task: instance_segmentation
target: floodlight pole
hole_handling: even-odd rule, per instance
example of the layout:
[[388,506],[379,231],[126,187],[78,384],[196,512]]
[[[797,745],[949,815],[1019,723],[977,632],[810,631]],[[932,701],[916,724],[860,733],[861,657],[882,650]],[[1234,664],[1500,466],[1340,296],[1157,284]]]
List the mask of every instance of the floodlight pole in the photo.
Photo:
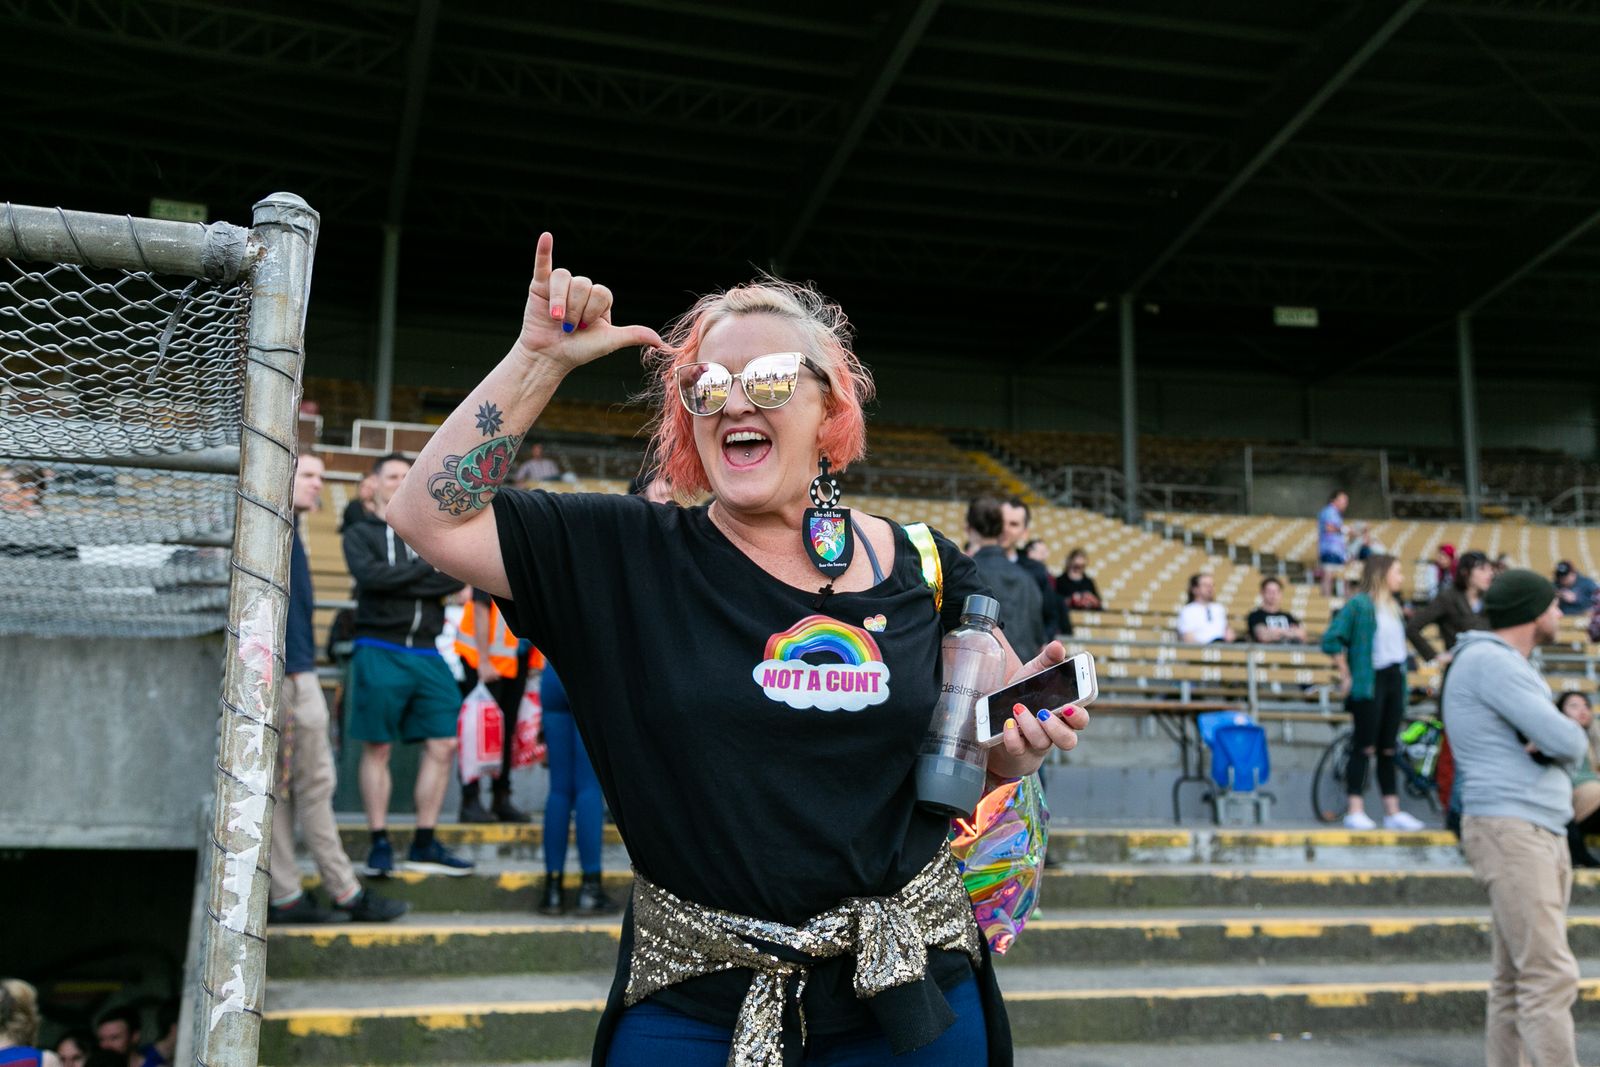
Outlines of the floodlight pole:
[[1121,421],[1124,486],[1124,519],[1130,523],[1138,520],[1139,473],[1137,451],[1138,434],[1133,306],[1134,294],[1129,292],[1118,296],[1118,317],[1122,416]]
[[1456,326],[1459,389],[1461,409],[1461,441],[1466,498],[1466,518],[1470,521],[1477,521],[1480,515],[1481,495],[1479,440],[1476,403],[1473,342],[1471,324],[1471,313],[1463,311],[1456,316]]

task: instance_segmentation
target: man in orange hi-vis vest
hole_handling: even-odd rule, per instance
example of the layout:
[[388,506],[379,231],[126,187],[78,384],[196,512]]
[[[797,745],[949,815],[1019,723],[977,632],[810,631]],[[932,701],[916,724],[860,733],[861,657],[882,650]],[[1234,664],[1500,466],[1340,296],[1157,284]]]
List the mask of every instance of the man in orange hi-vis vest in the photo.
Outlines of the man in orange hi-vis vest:
[[460,821],[464,823],[506,822],[527,823],[531,817],[511,803],[511,780],[516,724],[526,688],[537,685],[543,662],[541,654],[529,644],[520,641],[509,629],[489,593],[475,589],[464,609],[454,647],[466,670],[466,689],[482,681],[504,713],[505,739],[500,774],[492,780],[492,803],[487,811],[481,801],[481,779],[462,783]]

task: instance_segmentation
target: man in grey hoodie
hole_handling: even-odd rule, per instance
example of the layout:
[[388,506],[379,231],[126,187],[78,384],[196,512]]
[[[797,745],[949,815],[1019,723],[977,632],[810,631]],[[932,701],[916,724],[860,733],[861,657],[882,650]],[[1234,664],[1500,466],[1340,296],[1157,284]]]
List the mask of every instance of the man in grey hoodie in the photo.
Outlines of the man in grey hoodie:
[[1477,879],[1488,888],[1491,903],[1494,974],[1488,998],[1486,1029],[1488,1067],[1516,1067],[1530,1061],[1538,1067],[1577,1067],[1572,1011],[1580,974],[1566,937],[1566,911],[1573,882],[1564,826],[1572,817],[1570,780],[1563,768],[1579,761],[1587,749],[1584,731],[1555,708],[1547,684],[1528,660],[1534,647],[1554,640],[1562,616],[1553,583],[1529,570],[1508,570],[1494,580],[1483,601],[1491,630],[1464,633],[1459,639],[1443,696],[1443,718],[1455,758],[1462,801],[1462,842]]

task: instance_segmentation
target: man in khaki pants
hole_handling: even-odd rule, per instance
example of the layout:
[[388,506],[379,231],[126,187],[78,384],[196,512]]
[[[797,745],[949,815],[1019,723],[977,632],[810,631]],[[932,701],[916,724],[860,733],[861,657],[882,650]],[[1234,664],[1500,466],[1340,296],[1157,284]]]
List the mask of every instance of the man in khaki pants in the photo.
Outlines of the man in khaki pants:
[[[315,671],[315,648],[312,627],[314,596],[308,559],[297,527],[293,534],[282,703],[279,772],[270,851],[271,895],[269,903],[269,923],[324,922],[336,918],[302,888],[295,858],[293,830],[296,817],[336,912],[345,912],[352,921],[382,922],[396,919],[408,909],[404,903],[380,897],[360,885],[340,841],[332,807],[336,780],[329,739],[329,712]],[[292,499],[297,516],[317,508],[323,483],[324,461],[311,453],[298,458]]]
[[1491,630],[1467,632],[1458,639],[1443,696],[1443,717],[1456,762],[1463,812],[1461,841],[1476,878],[1488,889],[1491,906],[1494,974],[1488,997],[1486,1031],[1488,1067],[1577,1067],[1573,1009],[1580,973],[1567,941],[1566,912],[1573,880],[1564,829],[1572,814],[1570,779],[1563,769],[1580,761],[1587,749],[1584,731],[1555,708],[1547,685],[1528,660],[1534,647],[1554,640],[1561,618],[1555,587],[1544,577],[1527,570],[1508,570],[1493,581],[1484,602]]

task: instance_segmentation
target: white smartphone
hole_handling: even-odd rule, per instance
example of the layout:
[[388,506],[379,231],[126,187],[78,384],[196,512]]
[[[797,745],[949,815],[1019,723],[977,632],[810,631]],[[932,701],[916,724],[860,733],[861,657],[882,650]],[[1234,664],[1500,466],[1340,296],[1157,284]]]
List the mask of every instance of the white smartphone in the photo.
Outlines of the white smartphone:
[[1002,739],[1005,720],[1012,716],[1012,708],[1019,703],[1034,712],[1043,709],[1054,710],[1070,704],[1084,707],[1099,695],[1093,656],[1087,652],[1081,652],[1060,663],[1017,681],[996,692],[979,697],[975,706],[978,745],[985,747],[998,743]]

